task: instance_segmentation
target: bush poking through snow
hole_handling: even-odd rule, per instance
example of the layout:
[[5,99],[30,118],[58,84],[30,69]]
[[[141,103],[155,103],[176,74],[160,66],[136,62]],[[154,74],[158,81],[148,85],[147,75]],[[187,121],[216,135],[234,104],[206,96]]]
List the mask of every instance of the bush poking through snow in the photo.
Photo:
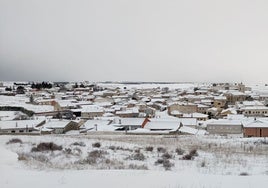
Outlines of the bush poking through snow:
[[100,148],[101,146],[102,145],[98,142],[95,143],[94,144],[93,142],[92,147],[96,148]]
[[164,160],[165,159],[158,159],[155,163],[155,165],[163,164]]
[[189,155],[194,156],[198,156],[197,150],[195,149],[194,149],[190,151],[189,154]]
[[128,159],[142,161],[146,160],[145,159],[145,158],[144,154],[143,154],[139,152],[135,152],[135,153],[129,156]]
[[165,153],[166,152],[166,148],[160,147],[158,147],[157,150],[159,153]]
[[167,152],[163,154],[162,157],[164,159],[171,159],[172,157],[172,155]]
[[165,169],[166,170],[171,170],[171,166],[172,167],[175,165],[172,163],[167,159],[166,158],[163,162],[163,166]]
[[169,161],[170,160],[165,158],[163,159],[159,159],[155,162],[155,166],[156,165],[162,164],[165,169],[166,170],[170,170],[173,165],[174,167],[174,164]]
[[188,154],[187,154],[185,155],[180,159],[185,160],[192,160],[193,158],[194,157]]
[[124,148],[119,146],[115,147],[117,146],[109,146],[109,149],[114,151],[118,150],[125,151],[133,152],[133,150],[132,149]]
[[174,151],[178,154],[176,155],[183,155],[185,151],[183,150],[184,149],[178,148]]
[[12,138],[14,139],[10,139],[6,144],[13,144],[18,143],[22,144],[22,140],[21,140],[17,138]]
[[197,150],[195,149],[194,149],[190,151],[189,154],[184,155],[181,159],[184,160],[193,160],[195,156],[198,156]]
[[205,167],[206,165],[205,161],[203,161],[202,160],[201,167]]
[[87,145],[83,142],[75,142],[70,145],[78,146],[85,147]]
[[149,146],[145,148],[145,152],[146,151],[152,152],[154,148],[151,146]]
[[145,165],[141,165],[131,164],[127,167],[130,169],[137,170],[148,170],[148,167]]
[[90,152],[89,152],[87,157],[83,160],[78,162],[81,164],[90,164],[92,165],[97,163],[100,159],[104,159],[105,157],[103,156],[107,154],[107,152],[100,150],[94,150]]
[[238,175],[243,176],[248,176],[250,175],[246,172],[242,172]]
[[43,142],[43,143],[38,144],[37,147],[33,147],[31,151],[34,152],[50,151],[61,150],[62,150],[62,146],[60,146],[52,142],[48,142],[48,143]]
[[64,153],[69,154],[69,155],[72,154],[72,149],[70,148],[65,148],[64,151]]

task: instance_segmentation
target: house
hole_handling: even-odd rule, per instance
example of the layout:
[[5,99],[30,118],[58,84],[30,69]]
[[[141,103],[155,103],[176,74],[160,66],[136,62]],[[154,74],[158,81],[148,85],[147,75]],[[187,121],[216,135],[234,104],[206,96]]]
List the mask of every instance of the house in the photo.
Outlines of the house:
[[227,102],[227,98],[224,96],[215,96],[214,99],[214,107],[219,108],[224,108],[225,107]]
[[19,120],[17,121],[0,121],[0,134],[38,134],[40,133],[39,128],[41,126],[45,123],[45,120]]
[[197,113],[183,114],[182,118],[194,118],[198,120],[199,121],[204,121],[208,120],[208,115],[200,113],[199,113],[195,112]]
[[41,130],[41,134],[43,134],[49,132],[56,134],[63,134],[69,131],[73,130],[77,130],[79,129],[78,124],[78,122],[68,120],[56,119],[49,119],[45,124]]
[[110,124],[111,126],[116,127],[116,130],[133,130],[139,128],[141,128],[147,123],[148,119],[149,118],[114,118],[114,119]]
[[98,119],[99,120],[93,119],[95,120],[88,120],[81,125],[80,128],[80,133],[86,133],[90,131],[115,131],[116,129],[116,127],[115,127],[110,124],[109,125],[110,121],[106,120]]
[[135,107],[133,108],[128,108],[118,111],[116,111],[116,115],[122,118],[135,118],[139,117],[139,109]]
[[207,125],[207,130],[209,133],[210,134],[217,134],[221,135],[236,134],[241,134],[242,132],[242,125],[241,120],[233,120],[225,119],[222,119],[218,120],[213,120],[208,122]]
[[199,113],[206,114],[208,109],[211,107],[203,104],[197,104],[197,112]]
[[268,116],[268,107],[264,106],[247,106],[249,107],[244,107],[240,109],[243,113],[245,116],[252,117],[263,117]]
[[254,120],[243,122],[243,133],[244,137],[268,137],[268,120],[260,120],[254,119]]
[[222,110],[220,114],[218,115],[221,117],[225,117],[229,115],[233,115],[237,114],[237,113],[236,109],[232,108],[229,108]]
[[172,114],[170,113],[175,110],[180,112],[183,113],[192,113],[197,112],[198,108],[197,104],[189,103],[174,103],[168,106],[168,114]]
[[184,126],[182,122],[180,120],[176,119],[177,120],[165,119],[159,119],[155,118],[153,119],[146,119],[142,127],[135,130],[129,131],[126,133],[131,134],[145,134],[152,135],[156,134],[157,135],[164,135],[169,134],[167,135],[173,134],[171,135],[184,134],[188,134],[192,135],[199,134],[205,134],[206,131],[200,130],[186,126]]
[[227,99],[227,103],[230,104],[235,104],[237,102],[241,102],[246,100],[246,94],[235,90],[230,90],[223,95],[225,95]]
[[102,107],[100,107],[96,105],[83,105],[81,110],[81,118],[88,119],[93,119],[95,117],[102,117],[105,112],[104,108]]

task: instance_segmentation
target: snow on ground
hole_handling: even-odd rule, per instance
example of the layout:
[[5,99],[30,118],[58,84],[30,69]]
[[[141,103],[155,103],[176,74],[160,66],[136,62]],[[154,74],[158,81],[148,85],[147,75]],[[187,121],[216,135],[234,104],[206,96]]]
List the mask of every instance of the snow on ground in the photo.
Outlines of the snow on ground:
[[0,99],[1,103],[0,106],[10,106],[19,107],[23,107],[28,110],[30,110],[37,113],[40,112],[47,112],[52,111],[54,110],[53,106],[47,105],[39,105],[27,104],[28,101],[29,103],[29,98],[28,98],[24,95],[8,96],[0,95]]
[[[57,136],[53,135],[45,136],[0,136],[0,188],[12,188],[16,187],[25,188],[29,188],[38,185],[38,187],[65,187],[69,188],[77,186],[82,187],[130,187],[193,188],[220,188],[227,187],[246,188],[265,187],[268,182],[268,153],[266,140],[262,139],[252,139],[219,137],[179,136],[180,137],[161,136],[132,136],[120,134],[95,134],[75,136]],[[106,157],[112,160],[119,160],[126,166],[132,163],[138,165],[145,164],[149,170],[115,169],[109,169],[98,170],[93,166],[84,163],[85,168],[79,168],[71,163],[81,157],[86,157],[88,152],[93,150],[102,150],[107,152]],[[41,157],[40,161],[30,160],[18,160],[18,155],[15,153],[30,153],[31,148],[36,146],[41,142],[49,142],[51,141],[64,147],[63,151],[45,152],[34,153],[34,155],[45,156],[50,157],[48,161]],[[164,147],[173,157],[170,161],[176,165],[167,171],[160,165],[154,165],[155,161],[161,157],[162,153],[157,152],[157,147]],[[180,160],[183,155],[178,155],[173,151],[178,147],[188,151],[192,148],[196,148],[199,155],[190,161]],[[127,158],[138,150],[145,155],[145,161],[137,161]],[[65,153],[67,148],[71,149],[78,148],[82,151],[82,155],[76,155]],[[6,144],[12,138],[20,138],[24,143]],[[101,143],[101,148],[93,148],[92,144],[97,142]],[[153,152],[145,151],[146,146],[154,147]],[[75,142],[82,142],[86,145],[75,145],[71,145]],[[248,176],[239,176],[241,172],[248,173]],[[116,148],[112,150],[112,146]]]

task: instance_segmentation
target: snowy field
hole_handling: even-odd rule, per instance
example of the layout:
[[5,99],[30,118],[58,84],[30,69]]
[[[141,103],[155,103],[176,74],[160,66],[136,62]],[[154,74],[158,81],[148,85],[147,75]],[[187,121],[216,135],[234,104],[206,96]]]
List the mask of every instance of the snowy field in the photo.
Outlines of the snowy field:
[[52,111],[54,110],[53,106],[47,105],[39,105],[27,104],[28,101],[29,103],[29,98],[24,95],[8,96],[0,95],[0,106],[7,106],[22,107],[28,110],[30,110],[37,113],[40,112],[47,112]]
[[[131,187],[202,188],[211,188],[234,187],[238,188],[261,187],[265,187],[268,183],[268,142],[264,139],[254,139],[218,137],[206,136],[207,137],[191,136],[133,136],[121,134],[100,134],[72,136],[0,136],[0,187],[5,188],[14,187],[27,188],[36,186],[41,187],[73,187],[77,186],[82,187]],[[55,143],[54,151],[42,149],[39,144],[51,142]],[[190,160],[183,160],[188,153],[197,150]],[[6,143],[16,138],[23,143]]]

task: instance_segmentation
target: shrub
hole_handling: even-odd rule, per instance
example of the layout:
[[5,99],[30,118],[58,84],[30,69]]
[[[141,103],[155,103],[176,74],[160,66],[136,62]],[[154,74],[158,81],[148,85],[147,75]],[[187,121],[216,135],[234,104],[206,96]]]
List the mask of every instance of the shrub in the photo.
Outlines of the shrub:
[[141,170],[148,170],[148,167],[145,165],[141,165],[131,164],[127,167],[130,169]]
[[146,151],[152,152],[154,148],[151,146],[149,146],[145,148],[145,152]]
[[163,162],[163,166],[165,169],[166,170],[170,170],[172,166],[174,166],[173,162],[172,164],[168,159],[165,159]]
[[72,149],[70,148],[65,148],[64,151],[66,154],[72,154]]
[[78,146],[85,147],[87,145],[83,142],[75,142],[70,145]]
[[238,175],[243,176],[247,176],[250,175],[246,172],[242,172]]
[[185,160],[192,160],[193,158],[194,157],[189,154],[187,154],[185,155],[180,159]]
[[135,153],[130,156],[129,155],[129,159],[133,160],[144,161],[145,160],[145,156],[141,153],[139,152],[137,152]]
[[162,164],[163,164],[164,160],[165,159],[158,159],[155,163],[155,165]]
[[178,148],[174,151],[179,155],[183,155],[185,151],[183,149],[179,148]]
[[189,154],[189,155],[194,156],[198,156],[197,150],[195,149],[194,149],[190,151]]
[[49,151],[62,150],[62,146],[60,146],[52,142],[44,143],[46,142],[42,143],[41,143],[36,146],[38,147],[33,147],[32,150],[32,152],[36,152]]
[[102,145],[98,142],[95,143],[94,144],[93,142],[92,147],[96,148],[100,148],[101,146]]
[[99,159],[104,159],[105,157],[103,156],[107,154],[107,152],[100,150],[94,150],[90,152],[89,152],[87,157],[82,161],[79,163],[85,164],[83,163],[91,164],[95,164],[97,163]]
[[22,144],[22,140],[21,140],[17,138],[12,138],[14,139],[10,139],[6,144],[13,144],[18,143]]
[[[133,150],[128,148],[124,148],[119,146],[115,147],[117,146],[109,146],[109,149],[114,150],[112,151],[119,150],[126,151],[133,152]],[[135,151],[136,151],[136,150],[135,149]]]
[[170,170],[173,165],[174,167],[174,164],[169,161],[170,160],[165,158],[163,159],[159,159],[155,162],[155,166],[156,165],[162,164],[165,169],[166,170]]
[[160,147],[158,147],[157,150],[159,153],[165,153],[166,152],[166,148]]
[[162,157],[164,159],[171,159],[172,157],[172,155],[167,152],[163,154]]
[[189,154],[184,155],[181,159],[184,160],[190,160],[194,159],[195,156],[198,156],[197,150],[195,149],[194,149],[190,151]]

